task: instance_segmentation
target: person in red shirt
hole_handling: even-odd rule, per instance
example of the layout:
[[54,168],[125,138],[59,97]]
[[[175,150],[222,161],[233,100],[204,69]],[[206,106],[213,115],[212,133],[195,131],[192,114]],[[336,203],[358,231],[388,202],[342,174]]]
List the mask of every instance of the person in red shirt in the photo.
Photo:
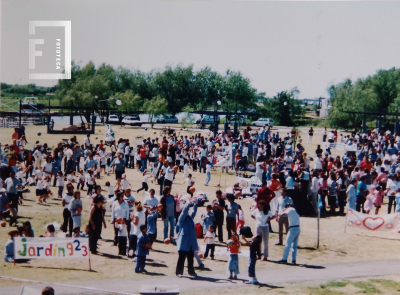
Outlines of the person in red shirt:
[[146,153],[147,147],[148,146],[144,145],[140,148],[140,154],[141,166],[140,171],[142,172],[146,170],[147,168],[147,155]]
[[275,193],[268,188],[267,186],[267,182],[265,181],[262,182],[262,187],[258,190],[257,194],[256,203],[257,203],[262,200],[263,200],[268,204],[269,204],[271,200],[275,197]]
[[369,160],[367,156],[364,156],[364,158],[362,162],[361,160],[360,166],[362,169],[363,170],[368,169],[368,171],[370,171],[372,167],[372,165]]

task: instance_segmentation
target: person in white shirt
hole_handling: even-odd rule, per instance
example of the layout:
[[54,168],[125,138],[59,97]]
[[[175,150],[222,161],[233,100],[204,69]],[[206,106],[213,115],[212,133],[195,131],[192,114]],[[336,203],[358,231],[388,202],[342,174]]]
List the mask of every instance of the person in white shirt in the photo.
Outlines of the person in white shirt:
[[35,165],[34,167],[36,168],[41,167],[43,154],[42,153],[40,150],[40,145],[37,145],[37,148],[33,154],[33,155],[35,159]]
[[56,185],[58,188],[58,197],[61,198],[62,198],[63,191],[64,187],[64,179],[63,175],[61,171],[60,170],[57,174],[56,179],[57,179],[56,181]]
[[315,157],[314,165],[314,169],[317,171],[321,171],[323,167],[322,164],[323,162],[322,155],[317,155],[316,159]]
[[154,189],[150,189],[149,192],[149,196],[145,198],[144,202],[143,203],[143,207],[147,209],[147,213],[149,214],[154,210],[155,210],[159,202],[157,198],[155,198],[155,191]]
[[277,217],[278,215],[277,221],[279,225],[279,239],[277,244],[275,245],[282,245],[283,233],[283,227],[285,227],[286,233],[288,232],[289,222],[288,224],[288,219],[287,215],[283,215],[283,210],[286,208],[287,204],[293,204],[293,200],[289,197],[287,196],[287,192],[286,188],[282,188],[282,192],[281,197],[278,198],[278,204],[276,212]]
[[259,158],[257,161],[256,166],[256,175],[258,179],[258,180],[262,182],[263,180],[264,168],[263,170],[264,166],[263,158]]
[[87,135],[84,140],[84,144],[86,149],[88,149],[90,146],[90,134],[87,134]]
[[120,185],[121,188],[124,192],[127,188],[128,189],[129,186],[131,186],[131,184],[126,178],[126,174],[122,174],[122,179]]
[[173,169],[173,164],[171,161],[169,164],[169,167],[166,169],[164,183],[164,187],[167,186],[171,187],[172,189],[172,183],[174,178],[175,172],[174,167]]
[[327,139],[328,137],[328,142],[330,143],[334,143],[334,140],[335,136],[333,131],[332,130],[329,134],[328,132]]
[[87,193],[88,197],[90,197],[92,193],[94,184],[95,179],[94,181],[93,171],[92,170],[88,170],[88,172],[86,176],[86,183],[88,188]]
[[142,186],[141,188],[137,190],[137,193],[141,191],[141,190],[145,190],[147,193],[148,189],[148,178],[152,176],[146,174],[148,173],[145,171],[141,174],[143,175]]
[[251,216],[255,221],[256,219],[256,234],[261,236],[264,245],[263,249],[264,261],[267,261],[268,255],[269,233],[269,226],[268,221],[269,221],[276,218],[276,217],[270,210],[270,205],[268,204],[263,200],[262,200],[257,203],[257,208],[252,212]]
[[287,152],[285,157],[284,158],[285,163],[286,165],[286,169],[288,170],[292,170],[292,167],[293,159],[290,155],[290,152]]
[[122,255],[125,256],[126,254],[127,234],[127,226],[124,219],[118,218],[116,223],[114,224],[114,228],[116,229],[118,237],[118,251],[119,249],[118,255]]
[[186,183],[187,189],[187,193],[191,195],[192,198],[193,194],[193,193],[190,192],[190,188],[194,185],[195,181],[192,177],[192,174],[189,174],[185,181]]
[[64,221],[62,227],[61,225],[62,232],[66,233],[68,228],[70,237],[71,235],[72,237],[73,223],[71,213],[68,208],[69,207],[69,203],[74,199],[73,195],[74,193],[74,189],[72,185],[71,183],[71,185],[67,185],[67,193],[63,196],[62,203],[64,209],[63,212],[63,217]]
[[137,246],[137,239],[141,232],[140,230],[140,226],[145,224],[146,220],[146,217],[144,212],[143,211],[143,207],[141,203],[137,202],[135,205],[136,212],[135,212],[134,216],[131,217],[131,226],[129,234],[129,245],[127,255],[129,258],[129,254],[130,250],[133,250],[133,257],[135,257],[135,254]]
[[204,254],[204,258],[207,258],[210,251],[210,253],[211,260],[214,260],[215,242],[215,237],[216,237],[215,233],[215,229],[214,225],[209,225],[209,228],[204,237],[204,241],[206,244],[206,249]]
[[279,263],[287,263],[287,259],[289,254],[290,248],[292,248],[292,264],[296,264],[297,247],[300,233],[300,217],[299,215],[293,207],[293,204],[288,204],[286,208],[283,210],[282,215],[287,215],[289,223],[289,231],[287,237],[282,260],[279,261]]
[[[121,217],[124,221],[125,219],[125,224],[127,224],[130,222],[129,211],[129,207],[128,203],[124,201],[124,196],[122,192],[118,192],[117,194],[116,201],[113,203],[111,211],[111,220],[112,220],[111,224],[115,224],[117,219]],[[118,243],[118,232],[115,228],[114,243],[115,247]],[[126,240],[125,242],[125,248],[126,246]]]
[[204,185],[207,186],[211,179],[211,169],[212,167],[210,163],[208,162],[206,165],[206,177]]

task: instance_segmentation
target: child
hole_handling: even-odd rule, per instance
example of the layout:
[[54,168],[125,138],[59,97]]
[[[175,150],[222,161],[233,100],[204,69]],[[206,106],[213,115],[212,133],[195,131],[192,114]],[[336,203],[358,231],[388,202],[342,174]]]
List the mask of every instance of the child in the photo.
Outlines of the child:
[[62,198],[63,188],[64,190],[64,180],[63,175],[61,171],[58,171],[57,174],[57,178],[56,176],[57,182],[56,180],[56,185],[58,188],[58,198]]
[[14,262],[14,243],[13,238],[19,236],[19,234],[18,230],[13,230],[8,233],[8,234],[10,237],[9,241],[8,239],[5,246],[4,257],[5,262],[12,263]]
[[194,185],[195,181],[196,180],[192,179],[192,174],[189,174],[187,179],[185,180],[187,187],[187,193],[191,195],[191,197],[193,197],[193,193],[191,191],[190,193],[190,188]]
[[184,168],[184,163],[185,161],[182,155],[179,155],[179,160],[178,158],[179,164],[179,172],[182,172]]
[[213,225],[215,220],[214,214],[212,211],[212,207],[211,205],[207,205],[206,210],[207,212],[202,215],[201,217],[203,221],[203,235],[204,235],[208,232],[210,225]]
[[106,187],[108,187],[108,197],[110,198],[114,197],[115,193],[114,188],[115,190],[115,186],[109,183],[111,182],[107,181],[105,184]]
[[138,236],[137,249],[136,253],[137,257],[137,265],[136,263],[135,273],[139,273],[146,272],[145,267],[146,255],[150,254],[149,253],[149,249],[151,248],[151,244],[149,236],[147,234],[147,226],[143,223],[140,227],[141,234]]
[[211,179],[211,167],[212,169],[210,162],[207,162],[206,169],[206,179],[204,185],[207,186],[208,186],[208,184]]
[[237,216],[236,225],[236,232],[245,225],[244,217],[244,213],[240,205],[239,204],[238,214],[235,216]]
[[85,183],[86,178],[83,170],[81,168],[79,177],[77,187],[78,191],[80,186],[81,188],[79,189],[83,190]]
[[45,234],[45,237],[54,237],[55,235],[55,229],[53,224],[49,224],[47,227],[47,230]]
[[209,225],[209,227],[207,233],[205,234],[204,241],[206,244],[206,248],[204,256],[204,258],[207,258],[208,256],[209,251],[211,252],[210,256],[212,261],[213,259],[214,261],[215,242],[215,234],[214,229],[215,231],[214,225]]
[[88,198],[90,198],[93,192],[94,180],[93,172],[92,170],[88,170],[88,173],[86,177],[86,183],[88,188],[87,193]]
[[43,184],[42,179],[41,179],[37,181],[36,186],[36,196],[39,197],[38,202],[36,203],[40,204],[42,203],[42,199],[44,194],[43,189]]
[[66,180],[67,180],[67,184],[74,183],[75,183],[75,177],[74,179],[75,173],[75,171],[72,171],[71,173],[67,175]]
[[111,158],[107,158],[106,167],[106,172],[109,177],[111,170]]
[[141,188],[137,190],[137,193],[144,189],[147,193],[148,189],[148,185],[147,183],[149,176],[150,175],[146,175],[146,170],[142,173],[143,177],[142,186]]
[[119,254],[117,255],[121,255],[125,256],[126,254],[127,234],[127,227],[123,218],[120,217],[116,219],[115,226],[118,230],[118,242]]
[[187,177],[189,173],[189,169],[190,165],[189,165],[188,161],[185,161],[184,168],[183,167],[184,172],[183,176],[186,177]]
[[227,279],[237,279],[237,274],[239,274],[239,261],[238,257],[239,249],[241,245],[238,235],[236,233],[232,233],[231,238],[231,240],[228,240],[227,246],[230,251],[230,258],[228,264],[228,272],[231,276]]
[[260,248],[262,239],[260,235],[256,235],[258,236],[253,237],[251,242],[248,242],[244,236],[242,237],[243,239],[250,248],[250,255],[249,259],[248,276],[252,279],[247,282],[249,284],[258,284],[258,282],[255,273],[255,268],[256,262],[258,257],[261,257]]
[[42,181],[43,175],[42,167],[40,166],[35,168],[35,171],[36,185],[41,179]]
[[123,191],[125,191],[131,184],[126,178],[126,174],[123,174],[122,177],[121,184],[120,182]]

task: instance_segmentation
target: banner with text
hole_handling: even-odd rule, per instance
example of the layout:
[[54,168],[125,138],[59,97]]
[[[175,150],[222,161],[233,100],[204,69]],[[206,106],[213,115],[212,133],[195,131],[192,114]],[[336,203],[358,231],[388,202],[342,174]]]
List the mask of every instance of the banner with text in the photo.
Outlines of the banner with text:
[[232,166],[232,147],[230,146],[224,146],[222,147],[217,147],[217,148],[214,154],[215,160],[214,166]]
[[343,143],[335,143],[323,142],[322,145],[322,149],[325,150],[328,148],[332,149],[330,150],[345,151],[357,151],[357,145],[347,145]]
[[88,238],[33,238],[19,237],[14,239],[14,255],[15,259],[85,259],[89,259],[89,255]]
[[373,216],[366,214],[361,213],[348,208],[346,216],[346,227],[353,228],[361,230],[378,231],[394,231],[398,232],[400,229],[400,213],[380,215],[373,215]]

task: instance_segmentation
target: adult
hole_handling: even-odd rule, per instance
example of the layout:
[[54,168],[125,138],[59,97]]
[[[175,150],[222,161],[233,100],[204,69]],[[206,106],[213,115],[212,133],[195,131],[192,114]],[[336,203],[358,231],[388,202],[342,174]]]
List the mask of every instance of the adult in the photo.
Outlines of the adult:
[[[174,237],[175,218],[176,210],[176,202],[174,196],[171,195],[171,189],[169,186],[165,186],[162,193],[162,196],[159,203],[163,205],[163,208],[161,212],[162,221],[164,222],[164,239],[168,238],[169,237]],[[168,237],[168,223],[170,226],[170,234]]]
[[283,214],[283,210],[287,207],[288,204],[293,204],[293,200],[288,196],[285,188],[282,189],[281,197],[279,197],[278,202],[277,210],[276,212],[277,220],[279,227],[279,239],[277,244],[275,245],[282,245],[283,237],[283,227],[285,227],[286,234],[287,234],[289,225],[288,222],[288,216]]
[[121,186],[120,185],[121,180],[122,176],[125,172],[125,161],[122,157],[122,154],[118,152],[117,156],[112,163],[111,166],[114,167],[115,177],[115,178],[117,181],[117,187]]
[[222,192],[223,191],[220,190],[216,191],[216,200],[213,201],[213,205],[212,206],[215,218],[215,226],[217,230],[217,233],[219,242],[223,243],[223,228],[224,218],[225,202],[222,197]]
[[256,219],[256,234],[262,237],[262,241],[264,246],[263,249],[263,254],[264,256],[263,261],[267,261],[268,257],[269,232],[269,226],[268,221],[277,217],[270,211],[270,206],[263,200],[257,202],[257,208],[252,212],[251,216],[255,221]]
[[289,224],[289,233],[288,233],[282,259],[279,263],[287,263],[287,259],[289,254],[290,249],[292,246],[292,264],[296,264],[297,247],[300,233],[300,217],[299,215],[293,207],[294,206],[290,204],[289,203],[283,212],[282,215],[286,215],[288,216]]
[[[116,219],[121,218],[126,222],[124,223],[128,225],[130,222],[129,209],[129,205],[124,200],[124,196],[122,192],[118,192],[117,194],[116,201],[115,200],[112,206],[111,219],[112,220],[111,224],[115,224]],[[114,245],[117,246],[118,244],[118,229],[114,226]],[[126,255],[120,251],[124,248],[124,245],[119,245],[119,254],[121,254]]]
[[308,139],[308,144],[310,144],[311,146],[312,142],[314,131],[312,127],[311,126],[308,132],[308,136],[309,134]]
[[97,254],[97,242],[101,235],[102,227],[102,223],[105,229],[106,227],[106,223],[104,219],[103,208],[104,202],[105,204],[105,199],[100,196],[96,196],[93,201],[94,205],[91,209],[89,217],[89,248],[92,254]]
[[87,134],[87,135],[84,140],[84,147],[87,149],[89,149],[90,145],[90,134]]
[[10,177],[4,180],[3,182],[3,186],[5,186],[8,198],[10,203],[10,207],[15,209],[18,213],[18,195],[17,197],[18,189],[22,186],[21,182],[14,176],[16,175],[14,171],[10,171]]
[[74,198],[74,188],[72,184],[68,184],[66,188],[67,188],[67,193],[65,193],[62,200],[63,210],[63,220],[64,220],[61,228],[65,234],[66,233],[68,229],[69,235],[72,236],[73,224],[72,216],[71,215],[71,210],[70,212],[69,207],[70,201],[71,203]]
[[[194,218],[196,214],[197,210],[197,202],[188,202],[182,211],[181,215],[179,217],[177,225],[178,236],[176,242],[177,240],[177,249],[179,255],[176,268],[176,274],[179,278],[183,275],[183,271],[186,258],[188,262],[188,274],[192,276],[197,276],[196,272],[195,274],[193,263],[194,263],[194,252],[199,250],[197,242],[197,238],[194,223]],[[193,207],[193,212],[189,214],[190,207],[194,206]]]
[[357,185],[357,194],[356,211],[361,212],[359,211],[363,210],[363,206],[367,195],[367,190],[366,177],[367,176],[363,175]]
[[226,220],[226,227],[228,234],[228,239],[231,239],[232,234],[236,233],[236,220],[239,220],[239,206],[235,201],[235,195],[231,194],[227,194],[227,198],[228,202],[225,206],[225,210],[227,211]]
[[262,183],[262,187],[257,191],[257,196],[255,200],[257,203],[262,200],[263,200],[268,204],[270,203],[272,199],[276,196],[274,192],[267,187],[267,181],[263,181]]

